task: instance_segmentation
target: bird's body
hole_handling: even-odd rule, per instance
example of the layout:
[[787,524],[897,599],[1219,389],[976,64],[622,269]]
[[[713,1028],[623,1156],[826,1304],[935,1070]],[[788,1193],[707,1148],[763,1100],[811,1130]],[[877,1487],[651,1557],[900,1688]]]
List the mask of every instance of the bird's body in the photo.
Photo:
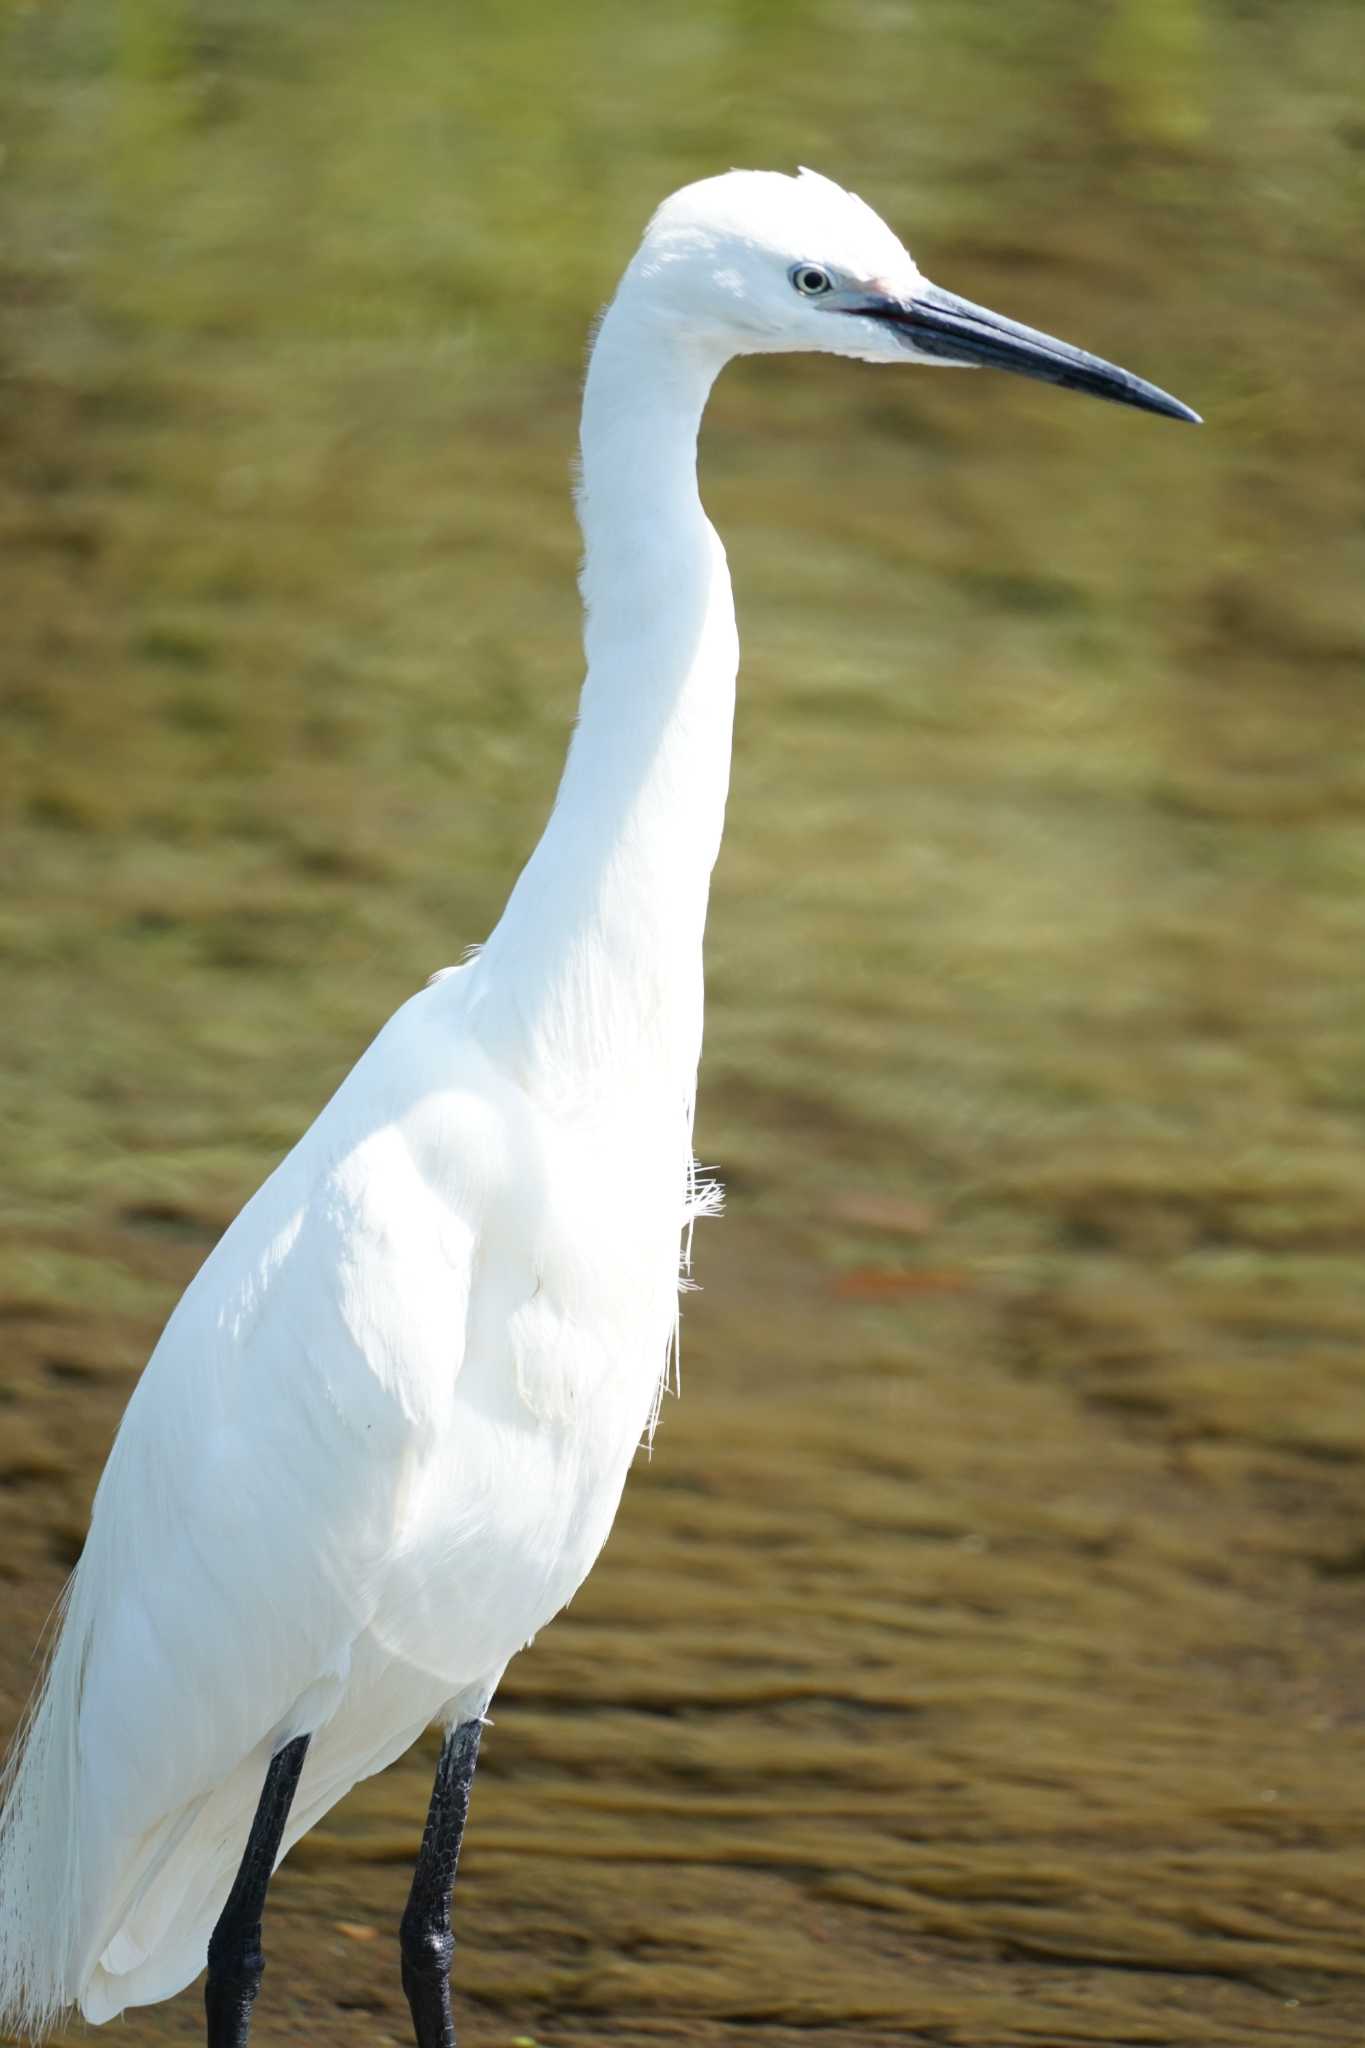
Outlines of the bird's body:
[[[474,969],[442,978],[399,1011],[298,1146],[244,1210],[184,1296],[134,1395],[103,1480],[48,1696],[61,1741],[79,1740],[82,1834],[70,1970],[89,2019],[174,1992],[196,1975],[235,1869],[271,1752],[298,1732],[314,1735],[285,1840],[296,1838],[357,1780],[393,1760],[442,1709],[481,1714],[508,1658],[572,1596],[606,1538],[633,1450],[649,1420],[675,1303],[679,1185],[648,1203],[627,1159],[538,1107],[476,1044],[466,1016]],[[598,1224],[630,1255],[619,1268],[591,1269]]]
[[[0,2012],[37,2028],[70,2002],[95,2021],[178,1990],[199,1972],[233,1884],[266,1778],[286,1757],[302,1769],[263,1871],[358,1780],[393,1760],[433,1718],[475,1730],[509,1658],[575,1593],[607,1536],[633,1453],[653,1423],[676,1321],[680,1234],[700,1204],[690,1138],[702,1019],[702,933],[728,783],[737,645],[725,555],[696,495],[695,439],[713,376],[735,352],[808,346],[879,359],[924,351],[902,331],[922,290],[925,322],[962,322],[965,303],[934,293],[876,215],[822,179],[737,172],[676,195],[656,218],[599,332],[585,391],[581,480],[587,668],[580,718],[552,819],[485,948],[406,1003],[222,1239],[178,1305],[130,1403],[101,1484],[49,1672],[14,1766],[0,1846]],[[811,262],[842,241],[856,290]],[[445,2021],[424,2022],[411,1986],[420,2041],[454,2040]],[[1111,371],[1072,353],[1070,382]],[[245,2040],[214,2017],[211,1949],[210,2040]]]

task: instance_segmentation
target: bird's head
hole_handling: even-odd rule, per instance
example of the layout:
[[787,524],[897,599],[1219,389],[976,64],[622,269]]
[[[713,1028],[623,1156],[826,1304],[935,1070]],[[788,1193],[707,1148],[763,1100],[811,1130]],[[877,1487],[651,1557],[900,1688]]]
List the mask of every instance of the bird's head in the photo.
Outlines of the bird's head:
[[1000,368],[1185,420],[1199,418],[1179,401],[1126,371],[928,283],[897,236],[866,203],[813,171],[795,175],[737,170],[684,187],[663,203],[651,222],[626,280],[650,312],[719,360],[735,354],[808,351],[838,354],[878,363],[917,361]]

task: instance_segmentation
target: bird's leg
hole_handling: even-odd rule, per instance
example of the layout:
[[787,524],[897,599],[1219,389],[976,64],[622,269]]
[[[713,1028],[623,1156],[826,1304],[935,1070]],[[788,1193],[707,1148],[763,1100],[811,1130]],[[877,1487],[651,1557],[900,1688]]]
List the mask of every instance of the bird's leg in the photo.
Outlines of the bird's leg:
[[423,1837],[401,1926],[402,1981],[411,2011],[417,2048],[456,2048],[449,1984],[455,1945],[451,1925],[452,1894],[481,1735],[480,1719],[462,1722],[448,1732],[441,1751]]
[[264,1967],[261,1933],[265,1897],[310,1740],[306,1733],[285,1744],[272,1758],[236,1878],[209,1942],[205,2002],[207,2017],[207,2048],[246,2048],[251,2015]]

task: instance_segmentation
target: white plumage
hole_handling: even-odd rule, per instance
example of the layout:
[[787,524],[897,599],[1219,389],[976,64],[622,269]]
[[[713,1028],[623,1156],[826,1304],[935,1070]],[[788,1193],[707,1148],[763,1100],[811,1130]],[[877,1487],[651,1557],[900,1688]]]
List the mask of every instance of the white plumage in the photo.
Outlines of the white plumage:
[[607,1536],[633,1452],[653,1422],[677,1311],[680,1229],[698,1205],[690,1138],[702,1019],[701,937],[727,788],[737,646],[726,559],[695,492],[695,437],[711,381],[734,353],[807,348],[890,362],[923,357],[997,362],[1179,414],[1163,393],[927,286],[892,232],[859,201],[814,175],[730,174],[676,194],[658,213],[599,331],[584,396],[581,492],[587,668],[579,722],[552,819],[483,952],[435,979],[392,1018],[316,1121],[227,1232],[181,1300],[132,1398],[104,1474],[51,1666],[11,1774],[0,1852],[0,2012],[33,2029],[73,2002],[93,2021],[177,1991],[201,1970],[272,1756],[295,1735],[312,1735],[283,1846],[440,1716],[453,1724],[481,1716],[509,1658],[574,1594]]

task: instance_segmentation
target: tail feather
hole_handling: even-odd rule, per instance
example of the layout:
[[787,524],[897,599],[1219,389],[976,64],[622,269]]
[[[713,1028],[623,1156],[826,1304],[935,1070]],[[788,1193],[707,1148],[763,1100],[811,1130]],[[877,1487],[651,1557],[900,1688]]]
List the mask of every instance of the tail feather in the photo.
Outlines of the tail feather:
[[0,2027],[37,2041],[76,1997],[75,1978],[81,1938],[80,1907],[84,1892],[79,1825],[79,1716],[88,1638],[68,1620],[74,1578],[53,1617],[58,1639],[0,1778]]

